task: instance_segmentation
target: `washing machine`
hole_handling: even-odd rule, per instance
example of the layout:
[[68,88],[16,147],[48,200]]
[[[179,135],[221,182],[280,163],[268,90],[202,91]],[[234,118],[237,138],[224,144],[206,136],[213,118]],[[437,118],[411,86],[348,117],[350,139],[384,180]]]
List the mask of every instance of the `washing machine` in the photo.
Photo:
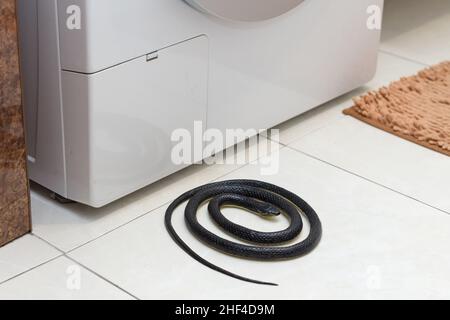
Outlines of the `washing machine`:
[[[189,164],[175,164],[170,157],[174,144],[172,133],[181,128],[195,136],[200,126],[202,132],[212,128],[223,132],[228,129],[268,129],[370,81],[375,72],[380,30],[367,26],[372,13],[368,8],[383,7],[383,0],[74,0],[18,0],[18,5],[28,153],[30,178],[62,197],[95,207],[100,207],[159,180],[183,168]],[[200,153],[194,156],[193,162],[201,160],[205,155]]]

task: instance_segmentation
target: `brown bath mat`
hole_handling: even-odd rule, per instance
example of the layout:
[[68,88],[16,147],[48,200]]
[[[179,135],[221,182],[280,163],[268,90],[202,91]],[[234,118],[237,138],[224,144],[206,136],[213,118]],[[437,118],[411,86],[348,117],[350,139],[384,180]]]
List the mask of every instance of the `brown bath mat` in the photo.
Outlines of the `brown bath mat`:
[[450,156],[450,60],[424,70],[413,76],[404,78],[374,92],[370,92],[364,96],[354,99],[354,106],[344,111],[344,113],[376,127],[423,146]]

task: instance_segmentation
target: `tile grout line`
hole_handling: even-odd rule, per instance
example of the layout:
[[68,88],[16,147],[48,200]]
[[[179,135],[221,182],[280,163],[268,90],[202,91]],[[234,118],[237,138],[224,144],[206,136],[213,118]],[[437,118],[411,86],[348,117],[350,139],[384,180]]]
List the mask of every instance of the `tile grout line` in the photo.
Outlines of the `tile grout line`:
[[31,235],[36,238],[50,246],[56,250],[61,253],[62,256],[63,254],[64,256],[65,252],[50,242],[45,239],[42,238],[38,235],[33,232],[31,232]]
[[12,280],[13,280],[23,275],[36,269],[54,261],[55,260],[64,256],[64,254],[60,254],[56,256],[37,265],[32,267],[13,276],[7,279],[0,282],[0,286],[1,286]]
[[415,60],[411,58],[406,57],[380,48],[379,51],[379,52],[407,61],[413,63],[426,67],[430,67],[431,65],[426,63]]
[[257,157],[256,159],[249,162],[242,166],[223,175],[219,177],[212,180],[211,182],[218,182],[220,179],[225,177],[239,170],[247,167],[251,165],[261,159],[267,156],[273,155],[275,152],[279,152],[283,149],[287,147],[284,145],[279,141],[275,141],[269,138],[270,137],[265,137],[266,139],[278,144],[278,149],[274,151],[273,151],[268,155]]
[[102,276],[73,258],[69,256],[62,250],[57,247],[48,241],[33,233],[30,234],[30,235],[43,242],[50,246],[60,253],[60,254],[44,262],[26,270],[10,278],[0,282],[0,286],[12,280],[32,271],[47,264],[52,262],[60,258],[64,257],[73,262],[74,262],[82,267],[99,278],[113,286],[136,300],[140,300],[139,298]]
[[85,265],[81,263],[75,259],[65,254],[64,255],[66,258],[80,266],[93,274],[104,281],[108,283],[119,290],[125,293],[134,299],[140,301],[141,299],[136,296],[118,285],[113,282],[105,277],[101,275]]
[[297,152],[317,161],[335,168],[339,170],[352,175],[366,181],[383,188],[397,194],[407,198],[435,210],[450,216],[450,212],[444,210],[429,204],[423,201],[389,187],[370,179],[348,170],[344,168],[338,166],[312,155],[300,150],[294,148],[288,145],[285,145],[286,148],[295,152]]
[[69,250],[65,252],[65,254],[69,254],[85,246],[90,244],[95,241],[102,238],[119,229],[126,226],[131,223],[136,221],[153,212],[164,207],[171,203],[172,200],[169,200],[169,201],[159,206],[154,208],[149,211],[142,214],[106,232],[88,241]]
[[[284,143],[280,141],[277,142],[284,147],[279,149],[287,148],[292,149],[288,146],[299,141],[317,132],[322,130],[331,125],[333,125],[346,119],[346,117],[343,113],[344,109],[346,109],[345,107],[340,109],[340,113],[341,112],[343,116],[339,116],[333,119],[328,120],[327,122],[319,127],[312,129],[309,131],[302,134],[297,138],[288,143]],[[265,137],[269,140],[271,138]]]
[[38,268],[55,260],[64,256],[64,252],[49,242],[44,239],[43,239],[32,232],[29,235],[43,242],[59,252],[59,254],[54,257],[25,270],[5,280],[0,282],[0,286],[12,280]]

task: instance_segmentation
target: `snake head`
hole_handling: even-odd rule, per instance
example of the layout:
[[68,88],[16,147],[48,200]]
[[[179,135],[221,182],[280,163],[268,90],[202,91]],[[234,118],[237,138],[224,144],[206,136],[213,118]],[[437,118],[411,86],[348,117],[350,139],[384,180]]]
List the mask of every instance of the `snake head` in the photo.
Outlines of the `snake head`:
[[262,204],[258,206],[257,211],[259,214],[265,217],[277,216],[281,215],[281,212],[279,208],[269,203],[260,203]]

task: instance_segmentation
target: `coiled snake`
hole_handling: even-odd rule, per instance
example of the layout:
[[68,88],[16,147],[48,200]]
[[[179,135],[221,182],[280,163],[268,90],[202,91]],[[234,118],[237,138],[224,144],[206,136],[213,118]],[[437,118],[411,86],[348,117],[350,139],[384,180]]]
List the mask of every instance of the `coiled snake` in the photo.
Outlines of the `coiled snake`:
[[[253,180],[231,180],[208,184],[194,189],[185,193],[179,197],[168,207],[165,217],[166,228],[173,239],[183,250],[200,263],[214,270],[237,279],[253,283],[267,285],[278,285],[273,283],[250,279],[233,273],[217,266],[204,259],[195,252],[182,240],[173,227],[172,218],[175,209],[184,202],[188,201],[185,211],[185,221],[192,233],[199,239],[208,245],[222,252],[235,256],[261,260],[277,260],[295,258],[309,253],[317,246],[320,241],[322,233],[321,221],[315,211],[302,199],[294,193],[272,184]],[[283,231],[271,232],[259,232],[234,223],[224,217],[220,210],[224,205],[232,205],[239,206],[264,216],[274,216],[283,213],[290,219],[290,226]],[[208,211],[215,222],[226,232],[255,245],[246,245],[224,239],[209,231],[198,223],[197,210],[204,202],[209,200]],[[300,235],[303,225],[301,214],[299,210],[307,217],[310,225],[310,232],[306,239],[298,243],[286,247],[270,246],[288,242]]]

